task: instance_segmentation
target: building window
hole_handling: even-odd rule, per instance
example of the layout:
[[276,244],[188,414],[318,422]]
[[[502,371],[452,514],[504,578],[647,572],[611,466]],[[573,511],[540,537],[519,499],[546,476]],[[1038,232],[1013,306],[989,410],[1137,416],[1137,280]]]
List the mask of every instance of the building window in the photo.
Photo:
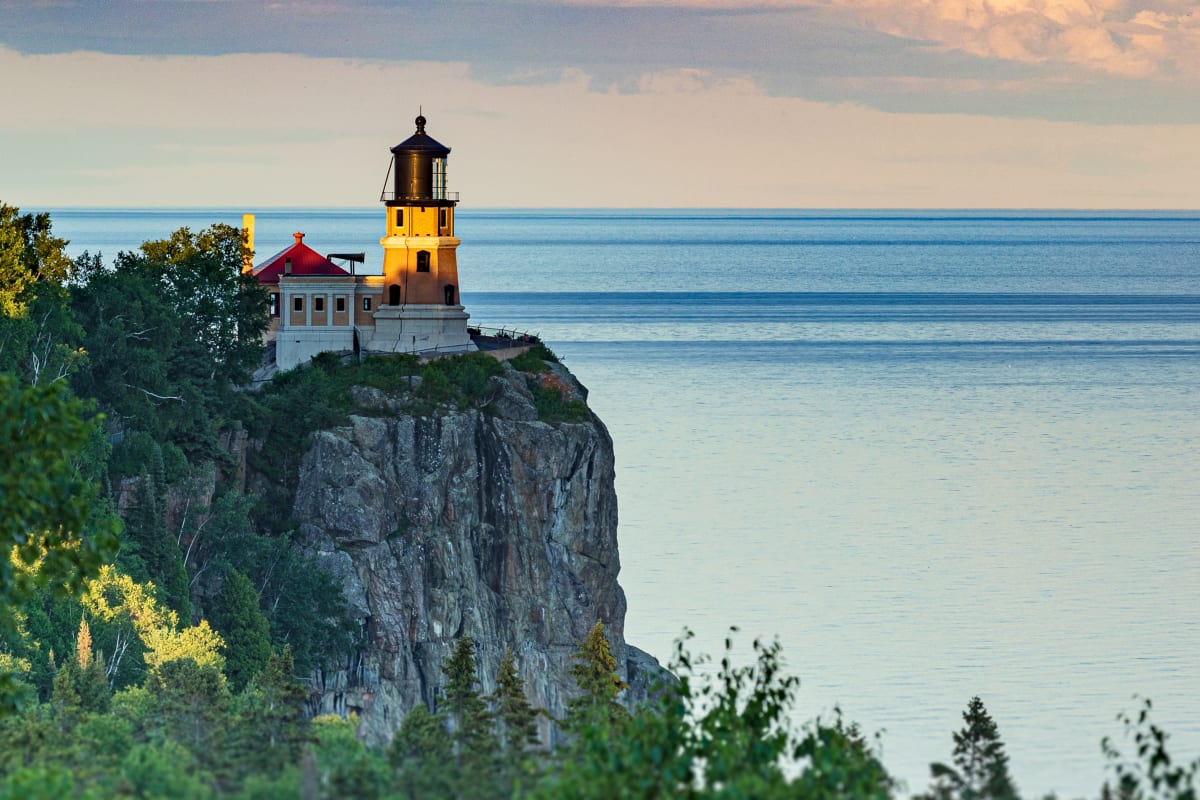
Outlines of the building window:
[[370,311],[372,306],[372,299],[369,297],[364,297],[362,303],[362,311]]
[[324,311],[324,297],[319,296],[314,298],[314,311],[319,313]]
[[417,255],[417,272],[430,272],[430,255],[429,251],[419,251]]
[[293,299],[293,312],[303,312],[304,308],[303,296],[295,296]]
[[397,306],[401,304],[401,288],[398,284],[394,284],[389,287],[388,303],[393,306]]
[[395,227],[399,228],[403,227],[404,223],[404,213],[403,209],[397,209],[395,216]]
[[455,285],[449,284],[444,287],[444,293],[445,305],[455,305],[455,296],[456,294]]
[[439,224],[441,228],[445,228],[447,225],[447,208],[439,208]]
[[340,296],[335,298],[335,311],[339,313],[344,313],[346,310],[346,299]]
[[271,293],[269,302],[270,306],[270,317],[279,317],[279,295],[276,293]]

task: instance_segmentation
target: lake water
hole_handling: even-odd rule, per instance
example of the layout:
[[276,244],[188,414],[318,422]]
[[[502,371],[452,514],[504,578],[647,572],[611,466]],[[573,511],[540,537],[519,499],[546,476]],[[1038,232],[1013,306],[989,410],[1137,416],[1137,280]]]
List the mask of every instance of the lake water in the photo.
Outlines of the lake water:
[[[591,390],[590,403],[610,427],[617,453],[621,549],[629,641],[665,659],[685,624],[697,632],[695,649],[718,653],[728,626],[738,624],[737,652],[748,659],[753,636],[779,637],[791,671],[801,676],[799,720],[840,709],[870,732],[882,730],[885,765],[914,791],[926,788],[930,760],[948,760],[966,702],[978,693],[996,719],[1023,795],[1095,796],[1105,775],[1100,737],[1120,734],[1116,712],[1134,708],[1133,693],[1151,697],[1177,757],[1200,752],[1200,213],[637,211],[482,211],[463,208],[458,217],[461,293],[475,323],[538,331]],[[81,249],[112,254],[185,225],[240,224],[240,210],[54,210],[55,230]],[[259,255],[282,249],[297,229],[321,252],[367,251],[366,269],[379,270],[380,209],[256,209]]]

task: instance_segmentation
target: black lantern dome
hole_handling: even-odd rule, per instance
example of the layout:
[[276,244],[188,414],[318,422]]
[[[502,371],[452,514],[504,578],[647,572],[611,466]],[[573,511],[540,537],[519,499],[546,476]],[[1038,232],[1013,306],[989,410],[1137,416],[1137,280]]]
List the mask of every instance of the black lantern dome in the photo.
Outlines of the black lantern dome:
[[393,156],[390,172],[395,176],[390,197],[385,184],[385,188],[382,199],[389,205],[454,205],[446,190],[446,161],[451,149],[439,143],[425,132],[426,119],[422,114],[415,118],[416,132],[406,140],[390,149]]

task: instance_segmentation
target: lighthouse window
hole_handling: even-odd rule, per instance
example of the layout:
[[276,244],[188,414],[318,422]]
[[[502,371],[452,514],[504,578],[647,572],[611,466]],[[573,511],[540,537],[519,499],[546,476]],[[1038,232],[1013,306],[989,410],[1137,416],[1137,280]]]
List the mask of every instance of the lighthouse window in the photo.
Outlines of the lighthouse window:
[[397,209],[395,216],[395,226],[399,228],[403,227],[404,223],[404,213],[403,209]]
[[439,210],[439,224],[441,228],[445,228],[447,225],[447,211],[444,207]]
[[432,161],[432,196],[435,199],[445,199],[446,175],[446,160],[443,158],[434,158]]
[[303,296],[295,296],[293,299],[293,312],[302,312],[304,309]]
[[419,251],[417,255],[417,272],[430,272],[430,255],[429,251]]
[[319,296],[314,298],[314,312],[324,312],[324,297]]

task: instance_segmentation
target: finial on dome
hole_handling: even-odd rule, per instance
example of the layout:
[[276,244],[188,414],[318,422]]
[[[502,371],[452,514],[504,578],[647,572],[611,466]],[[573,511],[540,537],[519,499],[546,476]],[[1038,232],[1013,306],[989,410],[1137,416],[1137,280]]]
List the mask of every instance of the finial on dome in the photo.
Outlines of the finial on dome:
[[424,127],[426,123],[426,119],[423,115],[423,109],[419,105],[419,113],[415,120],[416,128],[416,132],[419,134],[424,134]]

